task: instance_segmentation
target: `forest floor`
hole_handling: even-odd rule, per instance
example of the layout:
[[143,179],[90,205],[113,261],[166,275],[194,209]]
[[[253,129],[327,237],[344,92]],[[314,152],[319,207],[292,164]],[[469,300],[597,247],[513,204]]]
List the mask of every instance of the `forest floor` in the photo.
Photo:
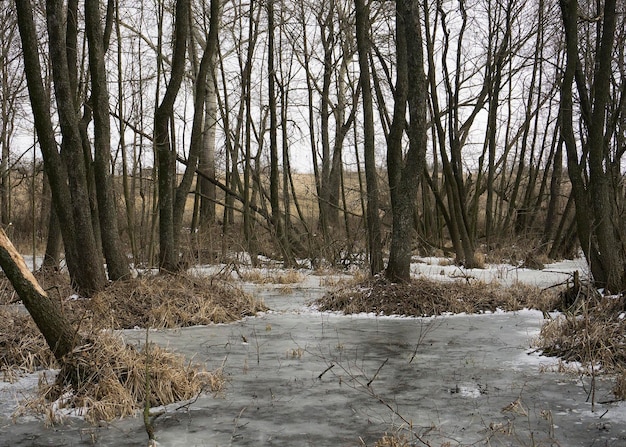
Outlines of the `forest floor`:
[[[166,278],[147,275],[126,286],[118,284],[91,300],[80,299],[59,284],[46,283],[47,290],[55,292],[78,323],[121,334],[126,346],[146,347],[146,340],[179,354],[214,374],[212,384],[181,403],[151,409],[158,445],[420,445],[447,446],[486,443],[490,445],[625,445],[626,408],[612,393],[625,385],[620,381],[619,358],[624,349],[623,302],[620,298],[606,298],[593,307],[603,308],[605,331],[592,324],[602,318],[591,313],[562,292],[576,270],[585,271],[580,263],[566,261],[534,271],[500,264],[477,270],[461,269],[436,258],[419,258],[412,266],[413,282],[402,285],[387,283],[384,278],[364,279],[357,273],[321,272],[203,266],[192,269],[188,275]],[[2,321],[0,344],[23,360],[18,370],[2,366],[5,382],[0,384],[0,445],[147,445],[143,422],[136,418],[88,424],[79,409],[63,409],[60,400],[48,406],[48,413],[24,412],[25,401],[32,401],[43,377],[54,378],[53,362],[37,364],[35,342],[16,329],[27,325],[28,318],[7,288],[0,317],[10,311],[12,321]],[[22,344],[12,351],[6,348],[9,333]],[[547,351],[576,362],[540,356]]]

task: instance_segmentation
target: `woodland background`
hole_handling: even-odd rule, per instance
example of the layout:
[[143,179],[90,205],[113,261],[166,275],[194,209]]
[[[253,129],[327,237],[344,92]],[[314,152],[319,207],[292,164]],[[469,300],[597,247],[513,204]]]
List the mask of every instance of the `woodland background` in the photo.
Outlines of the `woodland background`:
[[0,147],[0,221],[22,253],[45,254],[44,268],[57,269],[63,255],[75,288],[87,295],[103,288],[106,281],[130,277],[129,266],[178,271],[192,263],[223,261],[234,252],[246,251],[256,266],[262,256],[282,260],[285,266],[368,264],[371,274],[385,270],[390,279],[407,280],[411,254],[445,253],[469,268],[495,257],[531,267],[549,259],[585,255],[597,285],[616,293],[626,289],[623,157],[626,149],[624,1],[483,0],[313,1],[152,0],[146,1],[0,1]]

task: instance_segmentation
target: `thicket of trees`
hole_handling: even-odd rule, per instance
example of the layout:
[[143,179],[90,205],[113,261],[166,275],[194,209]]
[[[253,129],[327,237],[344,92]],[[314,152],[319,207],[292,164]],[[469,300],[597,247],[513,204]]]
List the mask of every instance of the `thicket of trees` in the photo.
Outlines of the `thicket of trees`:
[[392,280],[407,280],[411,255],[440,249],[455,256],[458,263],[471,267],[481,264],[477,253],[521,241],[535,254],[556,258],[576,254],[578,239],[598,285],[615,292],[626,290],[625,201],[622,161],[626,149],[625,38],[623,2],[489,0],[297,1],[154,0],[150,2],[24,0],[0,3],[1,149],[0,220],[22,247],[46,247],[45,268],[56,268],[63,252],[75,287],[86,296],[102,288],[107,281],[129,277],[129,264],[179,271],[189,261],[211,261],[233,251],[247,251],[255,264],[259,255],[270,255],[293,267],[298,259],[334,263],[366,258],[373,274],[384,270]]

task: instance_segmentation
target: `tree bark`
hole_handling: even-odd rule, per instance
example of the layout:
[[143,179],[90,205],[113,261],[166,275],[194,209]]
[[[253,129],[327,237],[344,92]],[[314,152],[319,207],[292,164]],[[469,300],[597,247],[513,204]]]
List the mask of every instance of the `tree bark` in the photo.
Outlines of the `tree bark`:
[[42,271],[58,271],[60,267],[60,263],[62,247],[63,247],[61,230],[58,217],[54,208],[50,208],[48,218],[48,230],[46,247],[43,262],[41,268]]
[[46,5],[46,11],[49,39],[49,46],[55,95],[60,126],[63,138],[63,145],[68,165],[68,175],[71,197],[72,213],[75,225],[74,237],[77,245],[80,249],[81,275],[80,279],[81,283],[86,283],[85,293],[89,294],[103,289],[106,281],[101,254],[97,248],[90,211],[85,163],[74,98],[71,87],[65,43],[63,0],[49,0]]
[[0,229],[0,266],[9,280],[47,342],[56,359],[62,362],[65,355],[69,354],[80,341],[78,334],[67,319],[61,312],[59,305],[51,299],[38,283],[26,265],[23,259],[6,235],[4,230]]
[[130,277],[130,270],[118,229],[117,210],[111,171],[110,121],[109,114],[109,99],[104,54],[103,37],[100,20],[99,0],[85,0],[85,25],[89,48],[89,56],[94,123],[94,147],[95,151],[94,162],[96,189],[102,246],[107,265],[109,279],[114,281]]
[[189,0],[177,0],[175,12],[174,48],[173,52],[171,76],[163,98],[155,113],[154,124],[154,143],[158,161],[158,200],[159,222],[159,266],[162,271],[178,271],[181,267],[179,260],[179,247],[175,245],[174,228],[174,190],[176,157],[171,140],[170,125],[174,104],[183,79],[186,61],[186,47],[189,29]]
[[270,201],[273,229],[282,255],[284,266],[289,267],[295,265],[295,260],[291,251],[290,243],[287,234],[287,229],[283,221],[280,206],[279,184],[280,180],[279,175],[278,141],[278,118],[275,85],[276,69],[274,61],[275,42],[275,33],[274,0],[268,0],[267,5],[268,27],[268,96],[270,119]]
[[[217,97],[216,84],[215,55],[209,75],[205,105],[205,117],[202,147],[199,159],[199,169],[216,179],[216,165],[215,161],[216,139],[217,117]],[[216,197],[216,188],[212,183],[202,178],[199,179],[201,197],[200,200],[200,228],[206,229],[215,222],[216,214],[215,203]]]
[[[393,281],[410,281],[410,266],[414,236],[414,227],[413,222],[420,176],[424,170],[427,141],[426,107],[427,103],[427,80],[424,70],[423,41],[419,8],[419,3],[415,0],[397,0],[397,30],[396,45],[398,62],[394,112],[389,141],[394,144],[388,144],[388,168],[393,220],[392,236],[389,261],[385,275]],[[409,148],[403,160],[402,151],[402,131],[406,117],[405,108],[398,101],[408,102],[410,122],[406,128],[409,139]],[[392,142],[391,133],[395,135]]]
[[368,54],[370,45],[369,40],[369,30],[370,24],[369,9],[365,4],[364,0],[355,0],[356,10],[356,32],[358,55],[360,71],[360,79],[363,102],[363,119],[365,170],[367,197],[367,223],[370,269],[372,275],[378,274],[384,267],[382,255],[382,247],[379,211],[378,184],[375,155],[375,135],[373,105]]
[[217,50],[217,46],[220,0],[211,0],[211,9],[210,26],[205,47],[196,78],[194,105],[194,112],[189,153],[185,171],[181,181],[176,190],[174,205],[174,222],[173,229],[175,246],[179,245],[179,237],[182,230],[183,216],[187,199],[200,157],[204,138],[203,133],[203,122],[205,118],[204,110],[207,96],[209,75],[214,69],[215,57]]
[[[60,224],[63,236],[67,265],[73,283],[81,294],[90,295],[104,286],[104,272],[100,256],[94,256],[88,251],[83,251],[84,247],[88,250],[94,246],[82,247],[76,228],[81,219],[75,221],[74,210],[79,217],[84,217],[85,212],[73,204],[70,187],[74,185],[77,179],[68,182],[68,174],[67,169],[58,151],[52,124],[49,99],[41,77],[42,72],[39,60],[37,32],[35,28],[31,3],[27,0],[16,1],[16,8],[24,61],[24,65],[32,110],[40,147],[44,158],[44,167],[50,183],[53,202]],[[88,218],[87,224],[89,232],[91,226]],[[89,215],[87,204],[87,215]]]
[[[575,202],[577,231],[581,246],[588,262],[596,285],[614,293],[626,290],[626,256],[623,242],[619,237],[621,224],[612,205],[617,193],[608,186],[610,174],[604,167],[609,165],[607,146],[609,139],[605,134],[608,101],[610,96],[612,56],[616,23],[615,0],[607,0],[604,5],[599,36],[596,70],[593,74],[592,97],[589,103],[585,82],[580,69],[578,34],[578,2],[574,0],[560,0],[566,40],[566,65],[561,88],[561,129],[567,153],[568,170]],[[588,128],[588,140],[582,151],[588,153],[589,173],[584,177],[584,158],[580,160],[573,127],[573,117],[574,103],[572,90],[575,80],[579,94],[583,124]]]

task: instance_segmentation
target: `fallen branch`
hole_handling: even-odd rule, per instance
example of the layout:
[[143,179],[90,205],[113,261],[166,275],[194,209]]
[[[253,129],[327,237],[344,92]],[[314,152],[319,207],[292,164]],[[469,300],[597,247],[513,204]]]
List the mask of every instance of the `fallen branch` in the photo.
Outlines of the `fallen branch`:
[[334,364],[332,364],[326,368],[322,373],[318,375],[318,379],[321,379],[324,374],[330,370],[336,365]]
[[381,370],[388,361],[389,359],[388,357],[380,366],[370,381],[367,383],[367,387],[369,388],[371,384],[376,378]]

